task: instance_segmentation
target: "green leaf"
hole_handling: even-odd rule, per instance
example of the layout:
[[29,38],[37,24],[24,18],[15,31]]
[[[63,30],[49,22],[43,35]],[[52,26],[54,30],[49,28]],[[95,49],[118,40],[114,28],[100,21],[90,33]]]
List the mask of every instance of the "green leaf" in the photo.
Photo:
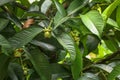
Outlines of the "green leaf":
[[98,37],[94,35],[86,35],[82,37],[81,42],[83,43],[84,49],[84,56],[85,56],[90,52],[96,49],[100,41]]
[[14,25],[9,23],[7,26],[8,27],[5,27],[1,32],[0,30],[0,34],[1,34],[7,39],[14,35],[16,32],[14,26],[13,28]]
[[29,76],[31,77],[28,77],[28,80],[40,80],[40,76],[35,72],[31,72],[33,73]]
[[67,10],[68,14],[70,15],[76,12],[80,9],[84,7],[89,1],[90,0],[81,0],[83,1],[79,0],[73,0],[73,2],[71,2],[71,3]]
[[1,63],[0,68],[0,80],[5,80],[3,79],[7,76],[7,72],[9,61],[9,57],[3,54],[0,54],[0,65]]
[[80,15],[82,21],[90,31],[100,37],[103,31],[104,26],[104,22],[102,18],[102,17],[98,11],[92,10],[94,11],[91,11],[84,15]]
[[42,13],[38,11],[29,11],[25,13],[22,17],[22,18],[33,17],[38,17],[42,19],[46,18],[46,16]]
[[52,79],[50,80],[57,80],[57,78],[64,78],[62,79],[69,77],[70,77],[70,75],[68,71],[66,71],[68,70],[64,68],[64,66],[54,63],[50,65],[51,70],[52,74]]
[[7,39],[5,39],[1,34],[0,37],[0,45],[2,48],[2,53],[6,53],[4,54],[8,55],[8,51],[10,51],[11,46]]
[[110,66],[105,64],[96,64],[92,66],[95,67],[96,67],[101,69],[109,73],[114,69]]
[[1,16],[6,18],[11,21],[20,29],[22,28],[22,23],[21,22],[16,15],[9,13],[5,12],[1,12]]
[[120,27],[120,6],[118,6],[116,12],[116,21],[119,27]]
[[14,22],[14,23],[17,27],[21,29],[22,27],[22,23],[21,22],[16,15],[12,14],[10,14],[6,13],[4,16],[13,22]]
[[82,77],[77,80],[99,80],[98,76],[92,73],[84,73]]
[[19,0],[21,3],[22,4],[28,7],[30,6],[29,0]]
[[[115,66],[120,65],[120,61],[113,61],[109,63],[108,66],[110,66],[114,68]],[[117,56],[116,59],[120,57],[120,56]]]
[[16,16],[21,17],[23,16],[24,12],[24,10],[19,8],[17,8],[16,11]]
[[115,29],[120,30],[120,28],[117,23],[117,22],[110,18],[108,18],[107,23],[108,24],[114,27]]
[[9,39],[9,41],[11,44],[13,48],[14,49],[19,48],[25,45],[31,41],[34,37],[42,31],[42,28],[41,27],[31,26],[30,27],[30,28],[23,30],[20,32],[16,34],[12,37]]
[[34,4],[30,6],[29,11],[35,11],[39,12],[40,9],[38,5],[36,4]]
[[120,43],[120,34],[119,36],[120,32],[120,31],[115,31],[115,37]]
[[66,33],[62,33],[58,35],[57,34],[56,38],[61,45],[69,52],[71,59],[72,63],[71,68],[73,78],[76,80],[78,79],[81,73],[82,69],[82,55],[78,47],[76,47],[78,46],[74,44],[76,43],[74,43],[72,38]]
[[75,29],[79,31],[81,35],[85,35],[90,34],[92,33],[87,29],[89,28],[86,28],[84,24],[82,22],[80,18],[75,18],[77,19],[71,19],[71,21],[68,21],[65,23],[73,29]]
[[106,3],[111,3],[111,0],[91,0],[94,2],[101,3],[108,2]]
[[31,44],[33,44],[37,46],[42,47],[40,48],[46,50],[50,51],[54,51],[56,47],[48,43],[43,42],[35,40],[33,40],[32,39]]
[[114,0],[114,2],[107,7],[103,12],[102,15],[104,20],[108,20],[106,19],[109,18],[112,13],[115,9],[120,3],[120,0]]
[[[62,4],[60,4],[57,0],[53,0],[55,4],[58,11],[57,12],[54,18],[54,23],[57,25],[59,21],[60,20],[66,16],[67,15],[65,10]],[[61,21],[64,22],[64,20],[68,19],[66,18]],[[60,21],[60,23],[61,23],[61,22]]]
[[[41,2],[42,5],[41,6],[39,5],[41,8],[41,12],[45,14],[47,13],[48,9],[50,9],[51,3],[52,5],[52,0],[42,0],[44,1],[43,4]],[[43,2],[41,0],[39,1]]]
[[105,43],[108,48],[109,49],[113,52],[116,52],[119,48],[119,46],[116,40],[115,39],[111,39],[109,40],[104,40]]
[[57,9],[61,16],[64,16],[62,17],[66,16],[66,12],[62,4],[60,4],[57,0],[53,0],[55,4]]
[[[87,5],[88,1],[89,0],[83,0],[81,4],[82,5],[80,5],[71,12],[65,16],[63,17],[62,18],[59,12],[57,12],[55,18],[54,16],[54,21],[56,22],[54,22],[55,24],[54,30],[55,29],[60,25],[69,19],[72,14],[73,14],[82,8],[86,5]],[[80,2],[81,2],[81,1],[80,0]],[[72,6],[72,5],[71,4],[71,6]]]
[[82,54],[80,51],[79,47],[76,45],[76,58],[72,65],[71,66],[72,75],[74,79],[74,80],[78,80],[78,79],[80,76],[82,72],[83,65]]
[[13,80],[24,80],[23,77],[24,77],[23,70],[21,66],[22,65],[20,65],[16,63],[10,63],[8,67],[8,69],[9,77]]
[[9,20],[1,18],[0,19],[0,32],[2,30],[8,25],[9,21]]
[[10,2],[12,1],[16,1],[14,0],[0,0],[0,6]]
[[119,74],[120,76],[120,65],[116,65],[118,66],[115,66],[111,73],[108,75],[108,79],[106,80],[114,80]]
[[26,51],[27,54],[34,67],[36,71],[39,75],[41,79],[42,80],[51,80],[51,76],[50,65],[47,59],[46,60],[47,57],[36,47],[33,49],[28,50],[30,51]]
[[7,38],[6,40],[1,34],[0,36],[0,45],[4,47],[10,47],[10,45],[8,41],[7,42]]
[[55,29],[63,23],[69,19],[69,17],[68,16],[64,17],[61,17],[60,13],[58,12],[57,12],[54,18],[54,23],[55,25],[54,29]]
[[59,43],[70,53],[71,61],[74,61],[76,57],[76,53],[75,44],[73,41],[74,40],[70,37],[71,36],[66,33],[62,33],[60,34],[55,36]]

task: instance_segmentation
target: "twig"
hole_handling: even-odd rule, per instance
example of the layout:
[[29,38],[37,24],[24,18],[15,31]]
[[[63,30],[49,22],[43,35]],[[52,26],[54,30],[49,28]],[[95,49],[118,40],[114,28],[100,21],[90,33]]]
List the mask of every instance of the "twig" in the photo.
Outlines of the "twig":
[[120,53],[120,50],[119,50],[115,52],[104,59],[101,60],[95,63],[98,64],[105,63],[105,62],[110,60],[115,57]]
[[89,65],[84,68],[83,71],[87,71],[88,70],[95,64],[102,64],[107,62],[108,61],[109,61],[115,57],[120,53],[120,50],[117,51],[103,59],[95,63]]
[[17,2],[13,2],[16,6],[26,11],[29,9],[25,6]]
[[6,6],[0,6],[2,7],[0,8],[11,15],[12,14]]

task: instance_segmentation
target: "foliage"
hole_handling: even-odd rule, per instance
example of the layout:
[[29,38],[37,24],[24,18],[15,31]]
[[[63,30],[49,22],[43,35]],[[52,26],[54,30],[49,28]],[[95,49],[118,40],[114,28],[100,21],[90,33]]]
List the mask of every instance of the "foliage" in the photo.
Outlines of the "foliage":
[[119,51],[120,43],[120,4],[120,0],[36,0],[30,4],[29,0],[1,0],[0,3],[0,80],[120,80],[120,59],[119,61],[120,53],[120,49]]

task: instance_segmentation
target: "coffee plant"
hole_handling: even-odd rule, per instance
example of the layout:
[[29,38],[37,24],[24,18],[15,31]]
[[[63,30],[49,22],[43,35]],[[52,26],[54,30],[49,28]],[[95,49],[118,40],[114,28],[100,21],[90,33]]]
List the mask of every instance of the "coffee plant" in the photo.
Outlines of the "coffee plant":
[[120,0],[32,0],[0,0],[0,80],[120,80]]

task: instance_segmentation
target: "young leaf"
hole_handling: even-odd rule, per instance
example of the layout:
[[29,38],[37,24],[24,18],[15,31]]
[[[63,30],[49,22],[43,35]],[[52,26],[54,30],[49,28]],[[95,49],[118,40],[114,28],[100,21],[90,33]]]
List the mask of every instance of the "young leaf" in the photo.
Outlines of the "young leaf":
[[120,28],[117,23],[117,22],[110,18],[108,18],[107,23],[108,24],[114,27],[115,29],[120,30]]
[[47,59],[46,60],[47,57],[37,48],[29,50],[29,52],[25,50],[25,51],[33,65],[36,71],[39,75],[41,78],[41,80],[51,80],[51,76],[50,65]]
[[116,12],[116,21],[119,27],[120,27],[120,6],[118,6]]
[[119,74],[120,76],[120,65],[116,65],[118,66],[115,66],[111,73],[108,75],[108,79],[106,80],[114,80]]
[[120,0],[114,0],[114,2],[107,7],[103,12],[102,15],[104,20],[105,20],[110,17],[110,16],[115,9],[120,3]]
[[10,44],[12,45],[13,49],[19,48],[25,45],[31,41],[34,37],[42,31],[42,28],[33,26],[31,26],[31,27],[20,32],[16,34],[12,37],[9,39]]
[[80,15],[82,21],[90,31],[100,37],[103,31],[104,26],[104,22],[101,15],[100,15],[98,11],[92,10],[94,11],[91,11],[84,15]]

